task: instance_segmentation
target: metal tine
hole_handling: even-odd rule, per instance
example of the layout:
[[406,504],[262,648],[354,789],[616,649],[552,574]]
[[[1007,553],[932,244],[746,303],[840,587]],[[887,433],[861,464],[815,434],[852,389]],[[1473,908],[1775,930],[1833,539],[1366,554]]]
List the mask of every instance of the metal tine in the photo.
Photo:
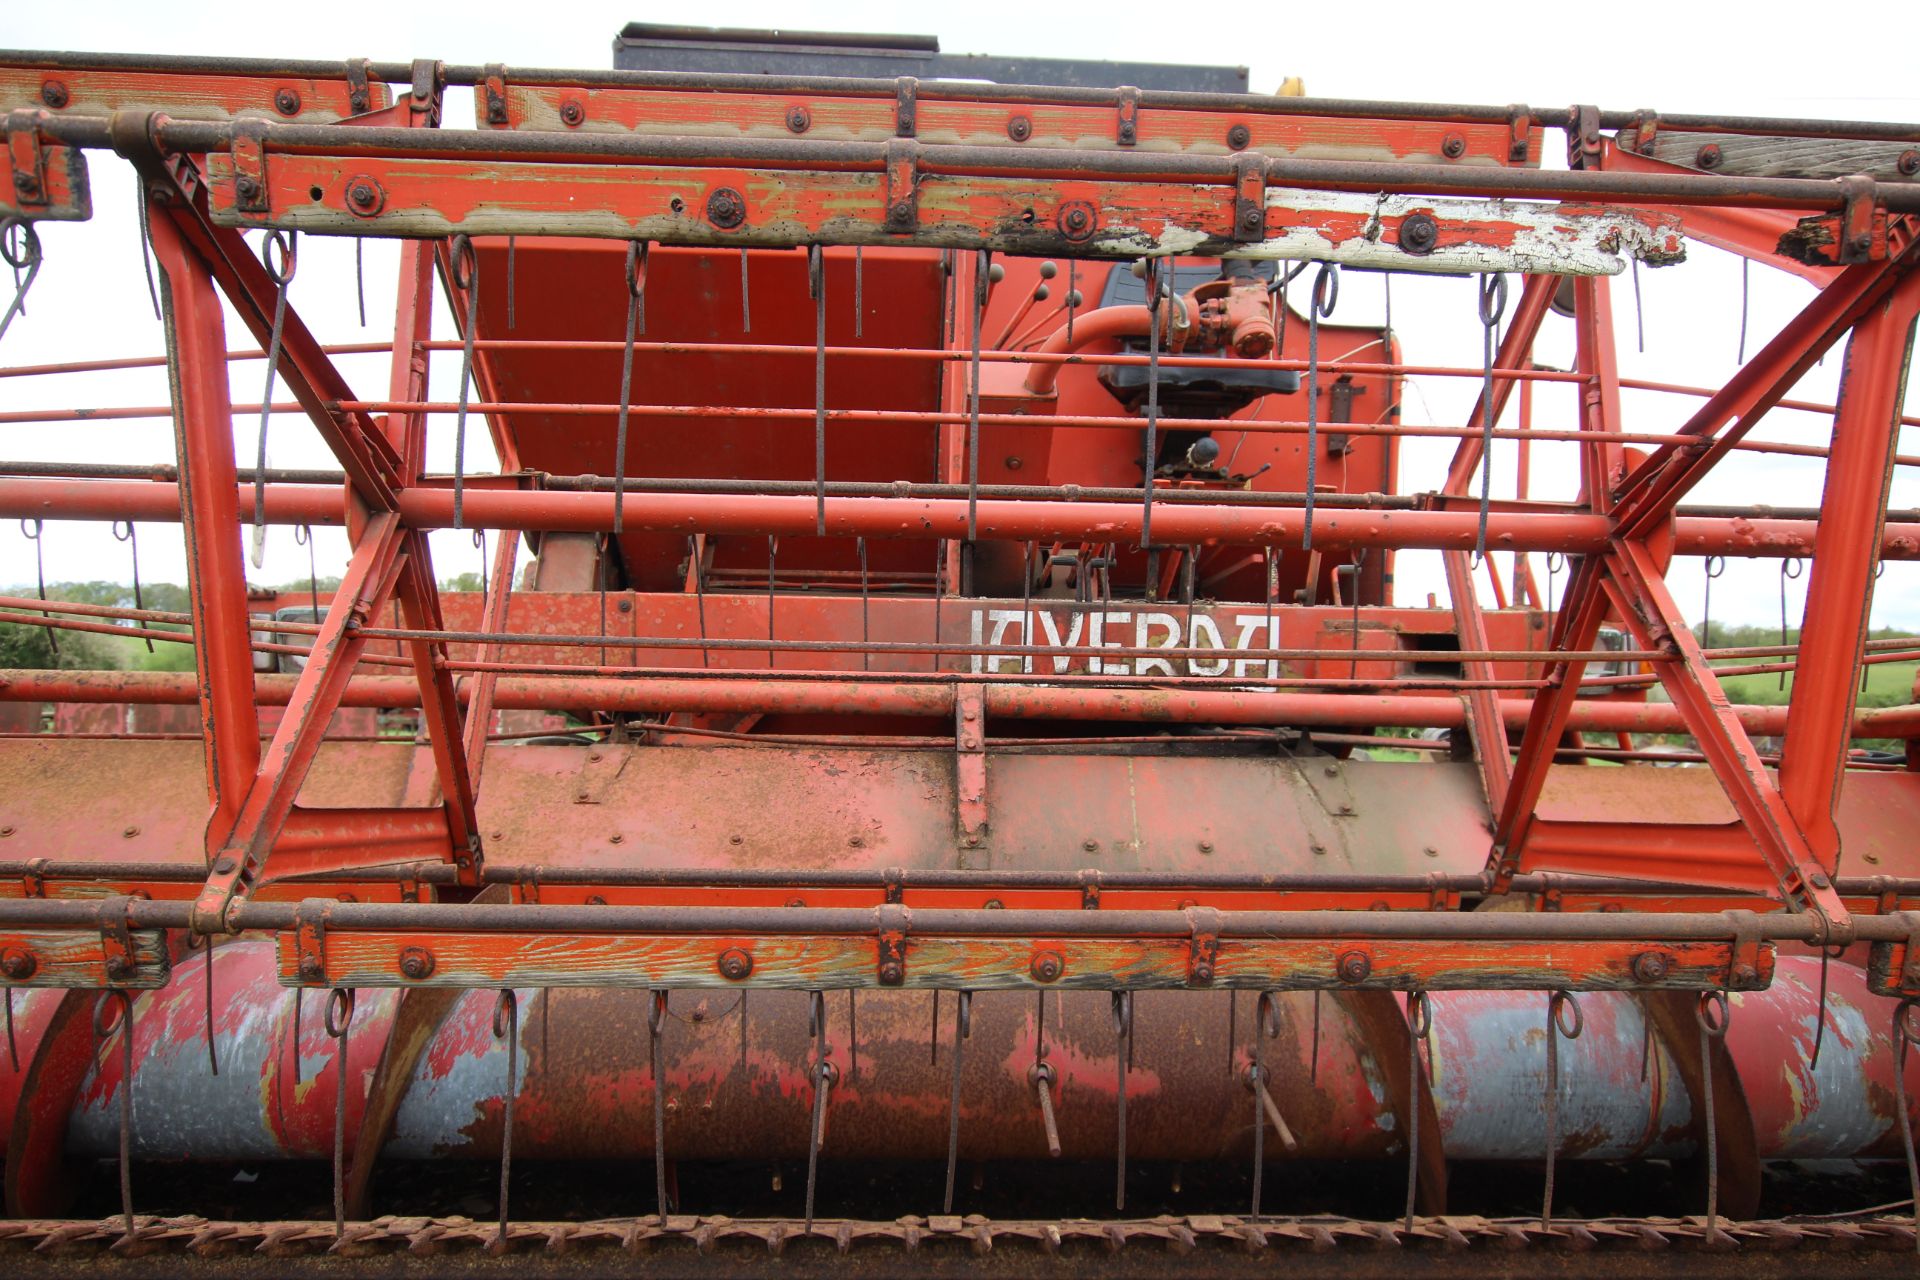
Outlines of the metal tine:
[[453,501],[453,528],[463,528],[464,462],[464,446],[476,333],[478,296],[477,281],[477,259],[469,237],[462,234],[454,236],[450,251],[450,280],[455,288],[464,291],[467,305],[463,338],[463,350],[456,420]]
[[814,302],[816,335],[815,350],[815,444],[816,534],[823,536],[826,532],[826,408],[825,395],[826,373],[826,326],[824,260],[822,247],[816,244],[808,247],[808,277],[809,295]]
[[1406,1231],[1410,1233],[1414,1228],[1419,1166],[1420,1099],[1424,1080],[1419,1051],[1420,1043],[1430,1035],[1432,1020],[1431,999],[1425,991],[1409,991],[1407,999],[1407,1017],[1409,1032],[1409,1057],[1408,1176],[1404,1218]]
[[[114,539],[129,543],[132,565],[132,583],[135,608],[140,611],[145,609],[139,566],[139,559],[136,524],[131,519],[114,521],[110,527]],[[147,652],[154,653],[154,643],[150,636],[145,641]]]
[[749,288],[749,258],[747,249],[743,248],[740,251],[742,316],[742,333],[751,333],[750,295]]
[[1077,288],[1077,259],[1069,259],[1067,292],[1066,299],[1066,339],[1068,348],[1072,350],[1074,320],[1080,301],[1080,297]]
[[1127,1077],[1131,1067],[1134,994],[1129,991],[1114,991],[1112,995],[1112,1015],[1116,1036],[1117,1088],[1117,1156],[1115,1205],[1116,1211],[1122,1211],[1125,1207],[1127,1149]]
[[1317,475],[1319,409],[1319,338],[1320,320],[1331,316],[1337,304],[1339,289],[1339,266],[1331,263],[1321,265],[1316,274],[1308,306],[1309,336],[1307,404],[1308,410],[1307,455],[1303,527],[1303,550],[1311,550]]
[[1264,1145],[1266,1122],[1260,1094],[1260,1084],[1263,1071],[1263,1027],[1270,1020],[1277,1021],[1274,992],[1262,991],[1257,998],[1254,1028],[1250,1043],[1250,1059],[1247,1078],[1253,1098],[1253,1159],[1251,1205],[1251,1220],[1258,1223],[1262,1216],[1263,1173],[1265,1160]]
[[[136,182],[136,191],[139,233],[144,277],[149,293],[155,320],[162,321],[162,315],[154,276],[150,235],[150,213],[145,182]],[[361,242],[356,238],[356,247]]]
[[1478,314],[1483,330],[1483,384],[1481,396],[1483,426],[1481,444],[1481,487],[1477,533],[1473,561],[1476,565],[1485,559],[1486,537],[1490,506],[1491,467],[1496,413],[1493,371],[1499,324],[1508,304],[1509,288],[1506,275],[1501,272],[1481,276],[1478,294]]
[[977,540],[978,467],[982,327],[992,279],[992,250],[978,250],[974,284],[974,300],[969,379],[967,445],[968,510],[967,539],[969,545]]
[[[1830,961],[1845,954],[1845,948],[1823,945],[1820,950],[1821,956],[1816,1031],[1809,1059],[1809,1072],[1817,1069],[1828,1020],[1828,987]],[[1822,914],[1823,928],[1830,934],[1831,922]]]
[[700,653],[703,668],[710,668],[710,650],[706,643],[707,636],[704,595],[704,579],[703,548],[697,534],[688,537],[689,557],[689,568],[696,598],[696,612],[698,632],[701,643]]
[[[1724,1037],[1730,1021],[1730,1003],[1725,991],[1708,991],[1700,994],[1696,1009],[1696,1022],[1698,1027],[1705,1119],[1708,1178],[1707,1209],[1707,1241],[1712,1245],[1723,1234],[1718,1225],[1718,1177],[1717,1120],[1714,1097],[1712,1043]],[[1897,1072],[1903,1084],[1901,1115],[1903,1132],[1908,1130],[1906,1109],[1904,1105],[1904,1044],[1903,1040]],[[1900,1029],[1896,1011],[1896,1030]]]
[[[506,292],[507,328],[512,331],[516,326],[516,275],[517,237],[510,234],[507,239]],[[356,237],[356,249],[361,241]],[[364,301],[362,322],[364,327]]]
[[1321,1022],[1321,1012],[1322,992],[1317,989],[1313,991],[1309,1081],[1317,1084],[1317,1074],[1320,1056]]
[[344,1238],[345,1218],[345,1167],[344,1156],[349,1037],[355,1005],[354,989],[336,987],[330,991],[323,1022],[327,1034],[336,1041],[336,1089],[333,1158],[333,1185],[336,1237],[336,1244]]
[[649,1037],[650,1067],[652,1076],[654,1157],[655,1163],[657,1211],[660,1223],[664,1228],[668,1217],[668,1189],[664,1143],[664,1058],[663,1047],[665,1016],[668,1010],[668,993],[662,989],[649,990],[649,1004],[647,1022]]
[[815,1062],[812,1072],[815,1087],[809,1141],[808,1173],[805,1202],[806,1233],[811,1235],[813,1227],[819,1153],[824,1143],[826,1132],[828,1095],[838,1076],[837,1070],[828,1058],[824,993],[812,990],[809,994],[810,1014],[810,1032],[815,1042]]
[[1915,1142],[1906,1086],[1906,1067],[1910,1044],[1920,1043],[1920,1025],[1916,1024],[1914,1015],[1920,1002],[1910,997],[1901,1000],[1893,1014],[1893,1036],[1895,1043],[1895,1066],[1894,1073],[1898,1098],[1896,1114],[1899,1118],[1905,1157],[1914,1207],[1914,1235],[1916,1252],[1920,1252],[1920,1161],[1916,1160]]
[[953,1038],[951,1085],[949,1115],[949,1142],[942,1213],[951,1214],[953,1208],[960,1116],[960,1103],[964,1042],[970,1035],[972,992],[960,989],[957,993],[957,1007]]
[[543,988],[539,990],[538,1000],[541,1041],[541,1057],[540,1066],[543,1073],[548,1070],[551,1062],[550,1045],[550,1030],[553,988]]
[[1358,654],[1360,650],[1360,603],[1361,575],[1366,557],[1366,548],[1355,548],[1352,553],[1352,560],[1346,571],[1349,581],[1351,616],[1351,653],[1349,679],[1357,679]]
[[938,1054],[940,1011],[940,989],[934,988],[932,994],[932,1010],[930,1040],[930,1065],[938,1066]]
[[1704,569],[1703,604],[1700,643],[1703,648],[1711,648],[1711,590],[1713,581],[1720,577],[1725,571],[1725,557],[1716,555],[1707,557]]
[[739,1006],[740,1026],[739,1030],[740,1052],[740,1059],[743,1087],[746,1083],[746,1075],[748,1068],[748,1010],[747,1001],[749,990],[742,988]]
[[1046,1059],[1046,990],[1037,991],[1036,1034],[1035,1062],[1028,1074],[1029,1086],[1036,1091],[1049,1157],[1057,1160],[1062,1153],[1056,1120],[1052,1091],[1057,1079],[1054,1068]]
[[[93,1016],[93,1029],[97,1040],[103,1044],[116,1029],[120,1032],[122,1044],[122,1079],[120,1091],[119,1142],[118,1169],[125,1239],[132,1239],[136,1234],[132,1197],[131,1164],[132,1095],[135,1069],[133,1004],[131,995],[123,989],[109,989],[102,992],[95,1005]],[[117,1002],[119,1011],[118,1021],[111,1020],[110,1011]]]
[[302,1025],[303,987],[297,986],[293,988],[293,1025],[290,1040],[292,1051],[292,1083],[297,1087],[300,1083],[300,1040]]
[[317,588],[317,564],[311,524],[302,524],[295,527],[294,536],[296,545],[304,545],[308,549],[310,566],[310,622],[320,622]]
[[857,1024],[857,989],[849,987],[847,991],[849,1006],[849,1056],[850,1064],[848,1076],[849,1084],[858,1079],[859,1043]]
[[4,336],[16,316],[25,314],[24,300],[37,278],[44,260],[41,244],[33,224],[13,217],[0,219],[0,257],[13,269],[15,288],[14,296],[4,313],[0,313],[0,339]]
[[1743,366],[1746,362],[1746,350],[1750,288],[1750,272],[1751,260],[1743,256],[1741,260],[1741,315],[1737,355],[1737,363]]
[[863,260],[862,247],[857,244],[854,248],[854,338],[863,338]]
[[767,665],[770,670],[774,668],[776,654],[770,643],[775,639],[775,589],[778,537],[770,534],[767,539],[768,547],[768,566],[767,619],[769,647],[767,655]]
[[1228,993],[1229,999],[1229,1014],[1227,1038],[1227,1073],[1229,1077],[1235,1075],[1235,1062],[1237,1050],[1237,989],[1230,989]]
[[9,985],[4,988],[5,1025],[9,1057],[12,1071],[17,1074],[20,1068],[15,1035],[13,999],[14,989]]
[[[1781,563],[1779,591],[1780,609],[1780,642],[1783,646],[1788,643],[1789,621],[1787,595],[1787,580],[1798,580],[1804,571],[1804,562],[1798,557],[1786,557]],[[1778,679],[1778,688],[1784,691],[1787,675],[1786,670],[1781,670]]]
[[[364,271],[364,239],[356,236],[354,240],[356,291],[359,325],[364,329],[367,325],[365,302]],[[511,248],[510,246],[509,267],[509,306],[510,328],[512,311],[511,306]]]
[[498,1230],[487,1249],[496,1256],[506,1250],[509,1231],[509,1200],[515,1106],[519,1085],[518,1065],[519,1023],[517,995],[511,988],[503,988],[498,995],[492,1017],[492,1032],[495,1039],[506,1041],[508,1058],[506,1087],[503,1097],[503,1117],[498,1203]]
[[1141,548],[1148,548],[1152,544],[1150,528],[1154,477],[1158,445],[1160,333],[1163,320],[1163,302],[1169,313],[1172,305],[1171,285],[1174,269],[1172,262],[1148,258],[1141,260],[1143,281],[1147,284],[1149,329],[1148,377],[1143,468],[1143,498]]
[[[44,525],[41,519],[24,517],[19,521],[22,536],[34,544],[36,563],[37,596],[44,604],[47,600],[43,545]],[[57,637],[58,628],[49,626],[45,632],[51,654],[57,660],[61,657]],[[41,616],[50,618],[51,614],[43,610]]]
[[[262,566],[267,527],[265,515],[265,488],[269,428],[274,386],[279,374],[279,361],[283,339],[288,288],[297,268],[297,233],[275,229],[268,233],[262,245],[262,262],[265,273],[275,286],[275,301],[265,367],[265,386],[262,397],[254,488],[254,521],[251,542],[251,561],[256,569]],[[279,266],[274,261],[276,248],[279,252]]]
[[[871,644],[870,623],[869,562],[867,541],[865,537],[858,537],[856,543],[860,576],[862,639],[863,645]],[[863,672],[870,670],[871,651],[863,648],[861,656]]]
[[1640,275],[1640,260],[1634,256],[1631,260],[1631,276],[1634,294],[1636,323],[1637,352],[1644,354],[1645,350],[1644,319]]
[[1557,990],[1549,994],[1547,1022],[1546,1140],[1545,1179],[1541,1224],[1543,1231],[1551,1231],[1556,1158],[1558,1150],[1557,1122],[1558,1118],[1559,1071],[1558,1040],[1563,1037],[1571,1041],[1578,1038],[1584,1026],[1584,1017],[1574,996],[1569,992]]
[[626,254],[625,278],[628,300],[620,382],[620,404],[616,422],[615,461],[613,500],[613,534],[623,533],[623,503],[635,338],[637,333],[645,333],[644,308],[644,291],[650,245],[648,241],[629,241]]
[[188,933],[187,945],[190,950],[204,948],[205,992],[205,1036],[211,1076],[220,1075],[215,1038],[214,1019],[214,983],[213,962],[216,943],[213,935],[203,935]]

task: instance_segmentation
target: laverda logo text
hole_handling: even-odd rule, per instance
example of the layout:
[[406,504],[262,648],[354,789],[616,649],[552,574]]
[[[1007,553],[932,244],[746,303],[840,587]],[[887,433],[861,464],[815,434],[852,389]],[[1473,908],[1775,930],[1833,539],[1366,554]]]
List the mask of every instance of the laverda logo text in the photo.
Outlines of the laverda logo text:
[[1000,646],[1052,649],[1220,649],[1221,657],[1108,656],[1065,652],[1059,654],[975,653],[970,660],[972,673],[1065,673],[1071,671],[1119,675],[1184,675],[1235,678],[1279,678],[1277,659],[1233,657],[1235,651],[1279,649],[1279,619],[1264,612],[1209,613],[1197,610],[1192,615],[1148,610],[1078,609],[1067,611],[975,608],[970,619],[970,642],[990,650]]

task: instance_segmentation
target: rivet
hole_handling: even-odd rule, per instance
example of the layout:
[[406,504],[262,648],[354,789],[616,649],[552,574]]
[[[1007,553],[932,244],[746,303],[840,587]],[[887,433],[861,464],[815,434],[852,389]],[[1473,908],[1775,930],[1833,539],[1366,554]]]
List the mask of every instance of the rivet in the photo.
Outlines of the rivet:
[[1058,952],[1044,951],[1035,955],[1030,964],[1030,972],[1035,980],[1044,983],[1055,982],[1064,972],[1064,963]]
[[402,950],[399,960],[399,967],[403,975],[411,980],[418,981],[430,977],[436,967],[436,961],[431,952],[421,947],[407,947]]
[[722,976],[732,981],[742,981],[752,973],[753,961],[749,953],[739,948],[729,948],[721,954],[718,960],[718,970]]
[[130,825],[123,829],[123,838],[134,838],[140,834],[141,828],[137,825]]
[[1201,854],[1211,854],[1214,850],[1214,845],[1212,841],[1208,840],[1202,840],[1198,842],[1198,849]]

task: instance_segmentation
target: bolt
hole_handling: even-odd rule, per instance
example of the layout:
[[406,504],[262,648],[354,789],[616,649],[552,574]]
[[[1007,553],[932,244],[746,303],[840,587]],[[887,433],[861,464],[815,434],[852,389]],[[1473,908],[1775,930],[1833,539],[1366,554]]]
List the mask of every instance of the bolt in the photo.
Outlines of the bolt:
[[731,981],[742,981],[752,973],[753,961],[749,953],[739,948],[729,948],[721,954],[718,960],[718,969],[721,975]]
[[729,843],[736,846],[740,845],[744,843],[744,837],[737,833],[729,835]]
[[105,968],[107,975],[110,979],[125,979],[131,975],[133,968],[132,962],[124,956],[115,955],[107,958]]
[[1445,157],[1451,159],[1458,159],[1466,152],[1466,144],[1464,138],[1457,134],[1447,134],[1443,140],[1442,151]]
[[256,179],[249,176],[241,176],[236,181],[236,192],[243,201],[252,202],[259,195],[259,184]]
[[436,965],[435,959],[430,951],[420,947],[407,947],[402,950],[399,961],[399,968],[403,975],[413,981],[424,980],[434,972]]
[[1430,846],[1423,847],[1423,855],[1430,858],[1435,858],[1439,857],[1437,848]]
[[806,133],[810,127],[811,121],[810,113],[805,106],[796,105],[788,110],[786,117],[786,124],[790,131],[796,134]]
[[1035,955],[1030,964],[1030,972],[1035,980],[1042,983],[1051,983],[1059,979],[1064,970],[1063,960],[1057,952],[1045,951]]
[[1195,985],[1210,985],[1213,981],[1215,976],[1214,967],[1209,963],[1203,961],[1193,964],[1190,973],[1190,984]]
[[11,825],[0,826],[0,838],[10,837],[15,834],[16,828]]
[[216,874],[223,875],[231,874],[235,871],[237,864],[235,860],[231,855],[223,854],[214,863],[212,869]]
[[1644,952],[1635,956],[1631,963],[1631,971],[1636,981],[1644,985],[1652,986],[1659,983],[1670,970],[1671,962],[1668,956],[1659,952]]
[[1337,777],[1339,772],[1337,765],[1330,764],[1325,766],[1323,771],[1325,776],[1330,777]]
[[1007,134],[1014,142],[1023,142],[1029,139],[1032,133],[1032,124],[1030,119],[1023,115],[1014,115],[1007,124]]
[[354,206],[363,210],[372,210],[378,204],[378,191],[371,183],[363,181],[354,183],[349,190],[349,199]]
[[607,899],[602,895],[594,894],[586,897],[584,901],[585,905],[596,906],[602,906],[607,905]]
[[1398,243],[1402,251],[1416,256],[1430,253],[1438,244],[1438,225],[1430,215],[1415,212],[1404,219],[1399,230]]
[[589,763],[596,763],[602,760],[603,756],[601,752],[593,751],[588,754],[587,759]]
[[1897,171],[1904,176],[1912,176],[1920,172],[1920,149],[1909,149],[1902,152],[1897,161]]
[[1119,125],[1117,130],[1118,140],[1123,143],[1132,143],[1136,137],[1136,125],[1131,122],[1124,122]]
[[0,953],[0,974],[13,981],[23,981],[31,977],[37,970],[37,959],[31,951],[11,947]]
[[1240,219],[1241,225],[1248,230],[1257,229],[1264,225],[1265,217],[1262,209],[1254,205],[1249,205],[1241,212]]
[[739,226],[745,219],[745,203],[740,193],[730,188],[716,189],[709,197],[706,210],[708,219],[715,225],[724,229]]
[[1023,465],[1023,460],[1018,456],[1010,455],[1005,460],[1004,464],[1009,471],[1017,471],[1021,469]]
[[878,969],[878,977],[881,984],[887,986],[898,986],[903,984],[905,976],[904,965],[900,960],[889,958],[881,963]]
[[1098,841],[1090,838],[1083,841],[1083,850],[1090,852],[1095,852],[1099,847]]
[[58,80],[46,80],[41,87],[41,99],[49,108],[59,109],[65,107],[70,100],[70,93],[64,83]]
[[1709,143],[1700,147],[1696,154],[1696,166],[1703,169],[1710,169],[1717,168],[1723,161],[1723,152],[1718,144]]
[[1310,849],[1313,854],[1320,855],[1324,855],[1327,851],[1326,845],[1316,842],[1310,845]]
[[1823,871],[1814,871],[1809,878],[1813,887],[1824,890],[1830,887],[1831,882]]
[[1004,904],[1002,900],[995,898],[986,900],[983,904],[983,909],[990,910],[1000,910],[1004,909]]
[[1200,853],[1205,854],[1211,854],[1215,847],[1213,842],[1209,840],[1200,840],[1197,847]]
[[623,843],[624,839],[624,834],[616,832],[609,836],[609,843],[616,845]]
[[788,899],[784,905],[789,908],[803,908],[807,905],[804,898],[796,896]]
[[1244,124],[1234,124],[1227,132],[1227,143],[1230,148],[1237,150],[1246,148],[1250,141],[1250,130]]
[[1337,972],[1341,981],[1350,984],[1357,984],[1365,980],[1371,973],[1371,960],[1363,953],[1354,951],[1343,954],[1338,961]]
[[1861,254],[1870,253],[1873,245],[1873,238],[1870,232],[1861,232],[1853,238],[1852,243],[1854,251]]
[[568,99],[561,104],[560,115],[563,123],[570,127],[577,127],[585,120],[585,111],[583,106],[578,100]]
[[297,115],[300,109],[301,101],[297,92],[290,88],[280,88],[274,95],[274,108],[283,115],[290,116]]
[[141,828],[137,825],[130,825],[123,829],[123,838],[134,838],[140,834]]
[[1752,965],[1743,963],[1735,967],[1733,973],[1734,980],[1738,984],[1745,985],[1757,983],[1758,979],[1758,972]]

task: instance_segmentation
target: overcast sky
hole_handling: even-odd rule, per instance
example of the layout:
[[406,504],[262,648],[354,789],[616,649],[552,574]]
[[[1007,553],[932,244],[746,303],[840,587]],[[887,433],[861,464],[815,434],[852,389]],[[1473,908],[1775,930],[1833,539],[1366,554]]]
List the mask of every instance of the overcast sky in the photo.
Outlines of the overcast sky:
[[[1097,6],[976,3],[966,6],[734,2],[701,12],[589,0],[539,6],[470,0],[458,5],[282,5],[269,9],[117,3],[14,6],[0,39],[23,48],[336,59],[354,56],[606,68],[613,34],[628,20],[683,22],[711,16],[731,25],[935,34],[947,51],[1247,65],[1257,92],[1299,74],[1312,95],[1554,105],[1593,101],[1606,108],[1910,120],[1920,118],[1910,67],[1920,7],[1894,4],[1874,12],[1870,48],[1848,52],[1840,35],[1796,36],[1804,20],[1758,6],[1608,10],[1563,4],[1487,9],[1391,3],[1205,10],[1106,2]],[[144,281],[126,166],[92,153],[93,222],[42,226],[47,266],[0,350],[0,366],[162,352]],[[1616,277],[1615,302],[1625,376],[1716,386],[1736,369],[1742,274],[1736,259],[1695,243],[1684,266],[1639,274],[1646,352],[1639,353],[1632,279]],[[395,250],[379,241],[366,242],[367,330],[357,323],[352,242],[306,238],[290,299],[326,342],[390,337]],[[1394,319],[1408,358],[1422,364],[1476,365],[1480,356],[1470,282],[1401,276],[1394,284]],[[58,460],[171,461],[170,424],[159,421],[1,427],[0,458]],[[165,403],[165,375],[153,371],[0,381],[0,409]],[[1690,501],[1815,504],[1821,488],[1817,461],[1747,454],[1723,464]],[[128,578],[128,550],[103,525],[48,524],[44,565],[49,579]],[[1780,562],[1732,563],[1713,591],[1716,622],[1778,622]],[[1751,274],[1747,351],[1756,351],[1813,293],[1807,284],[1756,265]],[[1405,400],[1408,422],[1461,423],[1477,388],[1460,380],[1416,379]],[[1920,628],[1920,564],[1889,564],[1875,596],[1874,623]],[[272,466],[329,466],[332,459],[302,418],[277,414],[269,433]],[[184,580],[177,526],[145,525],[140,530],[143,578]],[[1402,450],[1402,492],[1438,487],[1453,443],[1408,441]],[[1697,401],[1629,392],[1628,429],[1660,432],[1681,422]],[[1436,553],[1402,553],[1397,598],[1408,605],[1445,592]],[[272,532],[257,582],[280,583],[306,574],[307,552],[284,527]],[[1566,448],[1536,447],[1533,495],[1558,498],[1571,493],[1574,460]],[[32,581],[34,547],[11,523],[0,529],[0,583]],[[1776,413],[1758,437],[1824,444],[1831,422],[1813,414]],[[1360,277],[1342,290],[1339,321],[1379,321],[1379,277]],[[435,534],[436,567],[443,576],[479,566],[469,533]],[[1703,581],[1698,561],[1679,560],[1670,575],[1679,601],[1697,619]],[[1564,368],[1573,354],[1570,323],[1550,316],[1537,355]],[[1570,388],[1541,392],[1536,426],[1574,426]],[[343,358],[341,364],[361,393],[384,387],[384,358]],[[1840,362],[1836,354],[1801,384],[1800,398],[1831,401]],[[341,533],[317,534],[319,573],[337,572],[347,552]],[[236,367],[234,400],[257,402],[265,372],[258,362]],[[1893,485],[1895,507],[1920,507],[1920,468],[1902,468]],[[451,469],[452,422],[433,423],[429,466]],[[252,465],[258,421],[235,421],[241,465]],[[451,398],[458,360],[435,360],[434,395]],[[1511,445],[1497,450],[1495,494],[1511,492]],[[469,433],[469,469],[491,468],[483,430]],[[471,124],[470,95],[450,93],[449,124]],[[1790,620],[1798,623],[1805,578],[1787,583]],[[1901,452],[1920,455],[1920,432],[1906,429]],[[1908,414],[1920,411],[1920,388],[1910,388]],[[442,306],[435,336],[453,332]]]

